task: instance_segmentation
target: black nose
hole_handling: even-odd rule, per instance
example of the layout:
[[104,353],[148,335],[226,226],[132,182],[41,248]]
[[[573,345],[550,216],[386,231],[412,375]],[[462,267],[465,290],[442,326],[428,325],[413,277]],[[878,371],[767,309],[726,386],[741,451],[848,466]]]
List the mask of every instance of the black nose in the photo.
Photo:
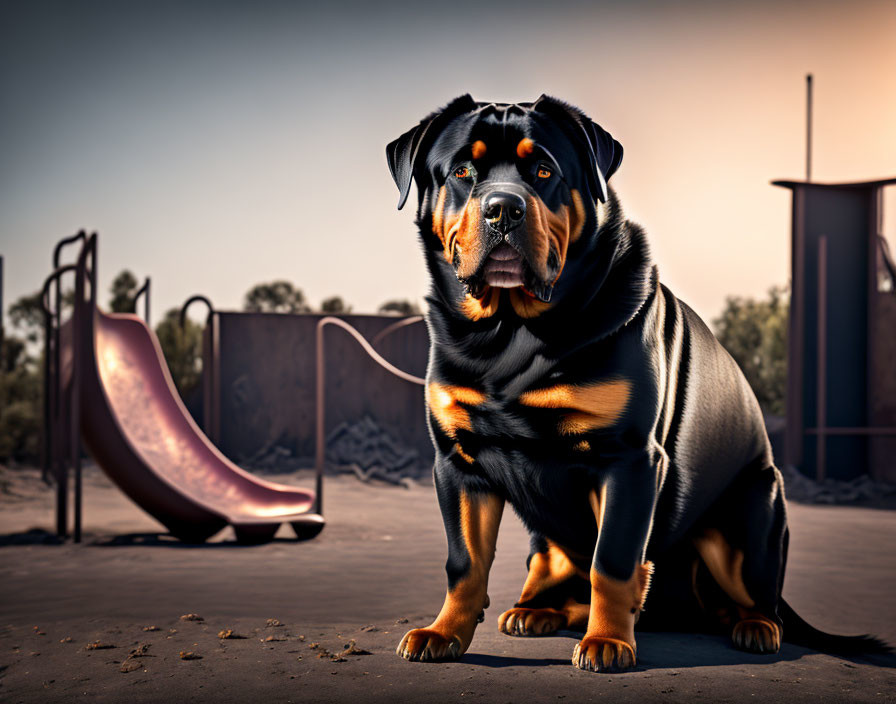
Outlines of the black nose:
[[520,224],[525,217],[526,203],[519,195],[507,192],[494,192],[483,198],[482,211],[484,217],[491,227],[505,234]]

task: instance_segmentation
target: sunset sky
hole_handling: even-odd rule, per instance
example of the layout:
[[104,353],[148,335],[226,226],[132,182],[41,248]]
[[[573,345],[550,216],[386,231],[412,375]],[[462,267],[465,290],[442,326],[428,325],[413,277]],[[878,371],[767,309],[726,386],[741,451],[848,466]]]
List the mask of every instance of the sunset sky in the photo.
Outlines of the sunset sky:
[[[307,8],[289,2],[2,2],[0,15],[0,251],[6,263],[5,304],[36,289],[48,272],[54,241],[83,227],[100,233],[99,268],[103,302],[112,277],[124,267],[152,279],[155,317],[196,293],[207,294],[219,309],[239,308],[245,291],[255,283],[284,277],[300,286],[314,305],[330,295],[341,294],[357,312],[371,312],[389,298],[421,299],[428,287],[410,208],[396,212],[397,191],[386,166],[383,147],[427,113],[465,91],[480,100],[525,101],[547,92],[577,104],[624,145],[626,158],[611,181],[630,217],[646,226],[663,281],[707,319],[719,314],[726,294],[757,295],[789,278],[790,193],[769,184],[770,180],[804,177],[805,73],[815,75],[814,179],[830,182],[896,177],[896,2],[553,2],[477,3],[465,1],[436,4],[329,3]],[[896,245],[896,198],[889,194],[888,236]]]

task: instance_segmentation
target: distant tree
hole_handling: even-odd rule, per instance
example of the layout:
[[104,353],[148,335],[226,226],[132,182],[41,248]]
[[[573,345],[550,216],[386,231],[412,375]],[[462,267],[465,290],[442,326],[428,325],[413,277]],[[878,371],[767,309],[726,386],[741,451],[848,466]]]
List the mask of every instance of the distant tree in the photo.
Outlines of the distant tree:
[[307,313],[312,311],[306,301],[303,292],[288,281],[279,280],[256,285],[245,294],[244,301],[244,310],[251,312],[297,313]]
[[29,356],[25,340],[17,337],[6,337],[3,342],[2,356],[3,364],[0,370],[0,461],[36,461],[39,455],[39,444],[42,409],[42,384],[38,361]]
[[202,341],[203,327],[187,318],[183,329],[179,323],[180,311],[176,307],[167,311],[163,319],[156,327],[156,333],[173,379],[182,397],[199,384],[202,370]]
[[783,415],[785,411],[786,367],[786,352],[789,303],[787,287],[774,287],[769,290],[767,300],[755,300],[750,298],[728,297],[722,315],[713,321],[716,336],[742,369],[764,412],[776,415]]
[[421,311],[417,303],[404,299],[399,300],[391,300],[384,303],[378,308],[378,313],[390,315],[405,316],[420,315]]
[[128,270],[123,270],[116,276],[110,288],[111,297],[109,305],[111,311],[115,313],[132,313],[136,312],[135,294],[138,287],[138,282],[135,276]]
[[339,296],[333,296],[322,301],[321,306],[321,312],[328,314],[346,314],[351,312],[351,306],[346,304],[344,300]]
[[22,296],[11,305],[8,312],[13,327],[22,332],[28,342],[35,343],[43,336],[44,315],[40,300],[40,291],[29,295]]

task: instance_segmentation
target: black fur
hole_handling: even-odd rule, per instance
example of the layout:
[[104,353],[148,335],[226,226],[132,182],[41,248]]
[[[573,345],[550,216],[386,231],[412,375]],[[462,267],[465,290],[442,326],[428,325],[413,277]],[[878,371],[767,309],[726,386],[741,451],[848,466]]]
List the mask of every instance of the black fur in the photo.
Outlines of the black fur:
[[[628,580],[646,559],[655,563],[656,575],[641,625],[656,627],[696,627],[704,610],[691,588],[688,566],[697,558],[692,538],[705,528],[719,529],[731,547],[744,553],[742,579],[758,610],[784,628],[784,638],[827,650],[882,646],[878,641],[829,636],[807,626],[781,599],[788,538],[782,479],[774,464],[759,406],[742,373],[697,315],[660,283],[642,228],[625,219],[617,198],[606,182],[621,163],[622,145],[575,107],[545,96],[530,104],[475,103],[468,95],[454,101],[387,146],[387,157],[404,205],[413,176],[419,191],[417,221],[432,282],[426,315],[432,341],[427,382],[474,389],[484,395],[481,403],[458,402],[469,426],[446,429],[430,406],[430,427],[436,451],[435,481],[449,539],[449,588],[469,574],[471,559],[460,525],[459,494],[495,494],[511,504],[532,534],[533,554],[545,551],[548,540],[588,559],[581,567],[617,580]],[[540,273],[534,245],[479,224],[473,255],[468,245],[459,256],[436,230],[449,214],[457,215],[497,188],[511,188],[556,213],[571,213],[578,192],[584,207],[581,235],[569,245],[558,279]],[[562,384],[586,385],[615,379],[631,383],[631,398],[613,423],[570,436],[557,432],[562,410],[521,404],[521,394]],[[517,293],[501,290],[496,310],[477,319],[463,306],[488,301],[489,287],[483,295],[482,268],[490,250],[508,241],[526,261],[526,282]],[[579,578],[540,594],[527,607],[555,606],[569,596],[588,602],[588,582]],[[509,299],[514,295],[551,300],[530,317],[522,316]],[[589,492],[607,492],[600,536],[589,501]],[[531,158],[523,158],[513,150],[526,137],[539,149]],[[473,159],[470,146],[479,139],[488,147],[484,158]],[[547,179],[532,174],[542,166],[552,173]],[[587,452],[573,447],[584,440],[591,444]],[[473,177],[459,178],[467,164]],[[706,583],[709,575],[701,565],[700,579]],[[708,583],[706,593],[722,591]]]

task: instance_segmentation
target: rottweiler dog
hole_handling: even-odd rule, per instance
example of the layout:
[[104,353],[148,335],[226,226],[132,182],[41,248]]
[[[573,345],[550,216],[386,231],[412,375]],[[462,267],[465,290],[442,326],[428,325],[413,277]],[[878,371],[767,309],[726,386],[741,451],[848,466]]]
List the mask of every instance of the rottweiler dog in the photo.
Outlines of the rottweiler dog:
[[432,286],[427,299],[431,343],[425,396],[435,454],[434,479],[449,544],[447,599],[433,624],[406,633],[396,652],[409,660],[457,659],[466,651],[489,603],[487,582],[504,505],[509,501],[531,534],[528,575],[517,603],[498,618],[499,630],[511,636],[544,636],[562,629],[585,630],[571,660],[578,668],[595,671],[626,669],[636,665],[635,627],[687,629],[726,628],[737,648],[760,653],[777,653],[786,629],[788,640],[840,652],[882,648],[884,644],[865,636],[830,636],[807,625],[781,598],[788,538],[783,480],[774,463],[760,408],[741,371],[698,316],[659,282],[642,228],[626,219],[608,182],[624,156],[620,142],[576,108],[546,95],[531,103],[481,103],[464,94],[387,145],[388,163],[404,206],[414,180],[418,188],[417,222]]

